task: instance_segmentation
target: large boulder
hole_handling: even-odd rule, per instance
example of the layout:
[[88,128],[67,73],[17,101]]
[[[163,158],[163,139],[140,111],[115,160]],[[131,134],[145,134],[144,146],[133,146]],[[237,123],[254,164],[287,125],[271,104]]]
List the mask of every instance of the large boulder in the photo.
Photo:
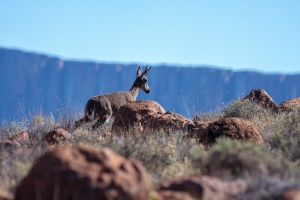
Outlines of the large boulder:
[[277,111],[282,112],[295,111],[300,111],[300,97],[296,98],[294,98],[290,100],[285,101],[281,103],[277,106]]
[[249,94],[245,97],[242,99],[248,99],[257,103],[265,107],[275,111],[277,105],[276,104],[273,100],[268,94],[265,90],[259,89],[255,90],[251,90]]
[[129,132],[140,133],[145,132],[162,131],[160,130],[166,131],[173,130],[171,131],[184,130],[188,130],[190,126],[194,125],[193,121],[181,115],[171,112],[170,111],[166,112],[163,107],[154,101],[148,100],[143,100],[139,101],[136,101],[125,105],[120,108],[116,114],[114,122],[112,126],[112,133],[117,135],[121,135]]
[[72,199],[87,199],[91,200],[95,199],[112,200],[118,199],[131,200],[144,200],[148,199],[147,175],[145,170],[139,161],[129,161],[107,148],[100,149],[75,146],[71,147],[58,147],[46,153],[38,159],[26,177],[22,180],[16,189],[15,200],[29,199],[33,200],[38,199],[48,200],[57,199],[63,200]]
[[112,127],[112,132],[118,134],[130,131],[137,132],[143,132],[144,130],[144,124],[148,122],[150,120],[159,116],[165,112],[164,108],[156,102],[155,101],[147,100],[141,100],[139,101],[135,101],[127,104],[121,107],[116,114]]
[[148,121],[144,125],[144,129],[151,132],[152,131],[159,131],[161,130],[166,131],[173,130],[171,131],[184,130],[188,130],[190,126],[191,126],[195,123],[189,119],[181,115],[169,111],[167,112],[162,114]]
[[174,178],[163,180],[158,184],[156,189],[158,194],[163,198],[160,198],[165,200],[178,199],[192,199],[196,200],[224,199],[234,199],[238,197],[245,192],[247,188],[247,183],[241,180],[229,181],[223,181],[217,178],[208,176],[201,175],[195,174],[197,175],[192,175],[181,177]]
[[215,142],[217,138],[221,137],[225,137],[238,140],[241,141],[251,141],[260,144],[263,142],[262,133],[260,129],[252,123],[251,122],[241,118],[222,118],[212,123],[207,127],[207,131],[206,134],[203,134],[200,141],[205,144],[211,144]]
[[155,101],[147,100],[141,100],[139,101],[135,101],[131,103],[129,103],[121,107],[116,114],[115,117],[112,127],[112,132],[115,134],[120,134],[128,132],[129,130],[135,132],[143,132],[144,130],[144,124],[148,122],[148,121],[161,115],[165,112],[164,108],[156,102]]

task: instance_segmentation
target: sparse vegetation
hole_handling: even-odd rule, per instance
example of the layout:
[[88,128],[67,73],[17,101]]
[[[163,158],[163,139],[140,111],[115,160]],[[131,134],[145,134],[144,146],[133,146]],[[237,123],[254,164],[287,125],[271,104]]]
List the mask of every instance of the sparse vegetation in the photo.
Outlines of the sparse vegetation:
[[300,159],[300,113],[298,112],[292,112],[288,113],[285,113],[280,115],[272,127],[272,132],[269,131],[266,137],[267,144],[269,144],[269,148],[277,154],[282,153],[284,157],[296,163],[299,163]]
[[203,160],[204,172],[208,174],[226,178],[249,178],[255,176],[260,176],[275,175],[282,178],[293,177],[295,176],[295,172],[293,169],[293,163],[286,159],[280,154],[277,154],[276,157],[269,153],[266,149],[261,146],[256,145],[248,142],[242,143],[228,139],[223,138],[218,141],[217,145],[213,146],[208,150],[206,155]]
[[216,144],[209,148],[202,146],[199,142],[194,139],[186,137],[186,133],[178,131],[169,133],[161,132],[137,135],[135,134],[130,134],[122,138],[110,136],[109,128],[103,127],[97,131],[91,131],[91,124],[85,125],[75,130],[70,129],[78,116],[73,110],[69,113],[65,112],[56,119],[51,115],[47,116],[40,114],[33,115],[30,119],[11,123],[3,122],[0,128],[0,138],[4,140],[22,131],[27,131],[30,139],[29,143],[24,144],[20,144],[19,150],[8,150],[4,148],[0,149],[0,188],[6,188],[13,189],[21,178],[29,171],[36,158],[53,146],[41,147],[38,143],[46,133],[58,127],[66,129],[72,134],[72,139],[61,143],[61,145],[85,145],[99,147],[109,147],[126,158],[140,160],[146,168],[152,179],[153,184],[163,178],[198,173],[208,174],[228,179],[239,178],[250,180],[254,183],[254,179],[261,176],[274,177],[281,180],[300,181],[300,118],[299,112],[281,113],[273,113],[267,109],[255,103],[248,100],[242,101],[238,99],[223,108],[220,113],[199,115],[201,119],[212,121],[219,119],[221,117],[241,117],[249,120],[261,128],[264,140],[264,144],[260,146],[252,143],[243,143],[226,139],[219,139]]
[[249,120],[255,120],[255,118],[266,118],[271,114],[272,114],[270,109],[266,108],[259,104],[253,101],[248,99],[244,99],[244,100],[239,99],[229,103],[227,106],[222,109],[223,117],[234,117],[243,118]]

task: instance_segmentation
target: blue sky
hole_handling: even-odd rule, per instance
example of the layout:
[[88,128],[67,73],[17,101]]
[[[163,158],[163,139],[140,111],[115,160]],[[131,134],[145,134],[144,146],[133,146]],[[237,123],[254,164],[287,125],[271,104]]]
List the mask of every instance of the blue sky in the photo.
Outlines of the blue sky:
[[265,72],[280,72],[291,73],[300,72],[300,0],[243,0],[235,1],[231,0],[181,1],[174,0],[140,1],[95,1],[73,1],[69,0],[35,1],[31,0],[21,1],[12,1],[0,0],[0,46],[50,54],[69,59],[112,62],[156,64],[163,63],[175,64],[181,66],[213,65],[228,69],[239,70],[253,70]]

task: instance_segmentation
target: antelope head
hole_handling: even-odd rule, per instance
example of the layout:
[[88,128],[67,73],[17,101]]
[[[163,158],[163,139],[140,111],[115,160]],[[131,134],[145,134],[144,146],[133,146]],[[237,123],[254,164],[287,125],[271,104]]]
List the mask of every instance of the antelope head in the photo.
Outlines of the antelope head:
[[134,84],[137,88],[138,87],[144,91],[144,92],[149,93],[150,91],[150,89],[148,85],[148,81],[147,77],[146,77],[151,67],[149,66],[147,66],[145,70],[142,73],[141,67],[139,66],[137,71],[137,75],[136,80]]

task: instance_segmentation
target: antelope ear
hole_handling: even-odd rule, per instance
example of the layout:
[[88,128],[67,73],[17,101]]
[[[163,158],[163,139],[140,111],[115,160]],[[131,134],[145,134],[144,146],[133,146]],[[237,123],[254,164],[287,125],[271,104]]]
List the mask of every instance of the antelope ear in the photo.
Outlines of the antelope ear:
[[139,65],[137,72],[137,77],[141,75],[141,67]]

